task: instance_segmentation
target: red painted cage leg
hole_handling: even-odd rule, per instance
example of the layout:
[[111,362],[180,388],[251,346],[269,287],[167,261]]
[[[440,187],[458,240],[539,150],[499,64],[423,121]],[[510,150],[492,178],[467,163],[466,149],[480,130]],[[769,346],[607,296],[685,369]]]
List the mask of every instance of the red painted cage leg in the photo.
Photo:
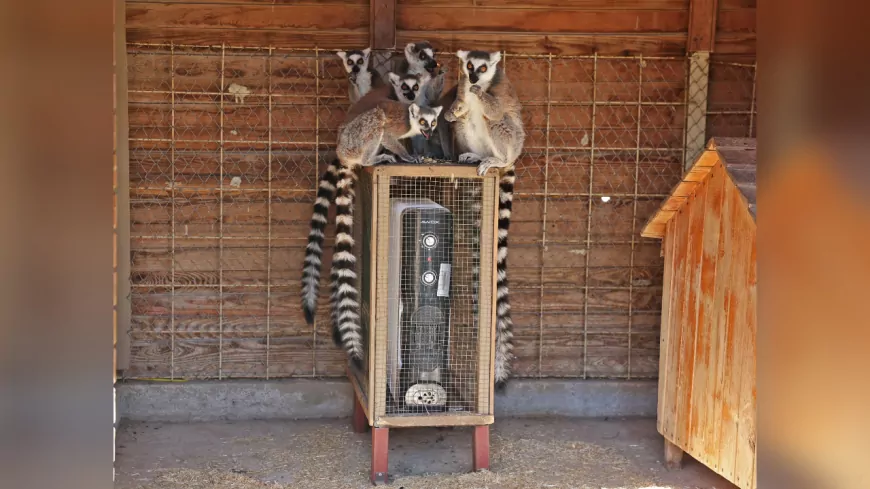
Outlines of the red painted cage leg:
[[490,448],[489,425],[484,426],[478,426],[474,427],[472,449],[473,447],[473,468],[475,472],[483,469],[489,469]]
[[372,450],[371,473],[371,481],[376,485],[386,484],[388,481],[388,451],[389,453],[388,442],[389,428],[382,428],[372,427]]
[[368,421],[364,410],[358,398],[354,395],[353,425],[353,429],[355,433],[365,433],[369,427]]

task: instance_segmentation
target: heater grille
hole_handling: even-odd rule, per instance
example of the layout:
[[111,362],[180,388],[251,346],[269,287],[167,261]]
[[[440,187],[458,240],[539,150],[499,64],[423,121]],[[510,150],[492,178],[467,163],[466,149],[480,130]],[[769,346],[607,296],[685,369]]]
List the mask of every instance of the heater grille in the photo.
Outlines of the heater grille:
[[367,354],[370,359],[367,366],[375,371],[357,376],[369,379],[375,415],[398,416],[490,414],[492,351],[492,302],[496,192],[496,178],[469,176],[473,169],[458,167],[453,170],[463,176],[452,175],[449,167],[433,169],[433,176],[395,175],[401,171],[397,166],[363,171],[357,187],[356,221],[368,220],[358,225],[360,280],[369,284],[361,288],[363,311],[374,328]]

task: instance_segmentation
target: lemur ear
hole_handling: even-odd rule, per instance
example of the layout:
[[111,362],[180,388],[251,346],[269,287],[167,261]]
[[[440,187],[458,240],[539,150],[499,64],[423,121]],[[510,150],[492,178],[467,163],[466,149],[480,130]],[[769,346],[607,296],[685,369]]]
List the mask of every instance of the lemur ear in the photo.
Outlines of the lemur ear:
[[432,107],[432,109],[435,113],[436,119],[440,114],[441,112],[443,107],[442,106],[438,106],[436,107]]
[[414,103],[413,103],[409,105],[409,114],[412,120],[415,120],[419,115],[420,111],[420,107]]
[[490,59],[493,65],[495,65],[500,61],[502,56],[500,51],[497,51],[490,54]]
[[464,61],[465,61],[469,53],[469,51],[464,50],[460,50],[456,53],[458,57]]
[[414,43],[407,43],[405,47],[405,53],[413,53],[414,51]]
[[393,72],[388,72],[388,78],[390,82],[394,85],[398,85],[401,81],[401,77],[395,73]]
[[339,57],[344,61],[346,62],[347,58],[346,59],[347,53],[344,51],[337,51],[336,54]]
[[371,48],[369,47],[362,50],[364,57],[366,60],[368,59],[371,52]]

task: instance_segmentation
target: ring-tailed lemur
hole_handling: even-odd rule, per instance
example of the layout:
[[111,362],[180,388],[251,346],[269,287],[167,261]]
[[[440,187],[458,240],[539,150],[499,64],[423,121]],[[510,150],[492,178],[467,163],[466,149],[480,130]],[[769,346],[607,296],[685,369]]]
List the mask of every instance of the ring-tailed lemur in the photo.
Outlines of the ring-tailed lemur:
[[428,107],[429,104],[424,103],[425,97],[424,91],[429,84],[431,78],[429,74],[425,72],[421,73],[408,73],[401,75],[391,72],[387,75],[393,89],[391,98],[407,104],[414,103],[422,107]]
[[[344,348],[356,366],[360,367],[363,356],[363,343],[359,311],[359,293],[357,288],[352,233],[355,168],[386,162],[395,162],[396,158],[415,163],[420,159],[409,154],[399,140],[416,135],[432,136],[442,107],[422,108],[415,104],[406,104],[371,93],[362,99],[349,112],[346,121],[338,129],[337,160],[330,164],[320,181],[312,219],[302,278],[302,306],[307,322],[313,325],[319,292],[319,283],[322,260],[323,230],[326,226],[329,204],[333,197],[336,204],[336,234],[331,275],[332,281],[333,336],[336,344]],[[378,154],[381,147],[388,149],[397,156]]]
[[362,50],[339,51],[335,53],[342,59],[344,68],[348,76],[349,82],[349,98],[352,105],[357,102],[372,89],[385,86],[384,79],[373,69],[369,67],[371,48],[366,48]]
[[510,373],[510,362],[513,358],[512,331],[506,261],[509,229],[515,179],[514,165],[522,150],[525,137],[521,115],[521,107],[515,92],[499,64],[501,52],[467,51],[458,51],[457,55],[463,62],[455,101],[445,115],[445,119],[454,123],[453,129],[460,163],[478,163],[478,173],[482,175],[491,167],[499,168],[500,177],[497,261],[497,320],[495,382],[498,387],[503,387]]
[[[436,59],[436,52],[428,40],[415,43],[408,43],[404,50],[404,58],[400,64],[400,71],[415,74],[428,74],[430,78],[426,86],[422,99],[418,100],[418,104],[425,106],[438,105],[443,91],[446,69]],[[415,154],[439,158],[451,158],[453,154],[449,154],[444,150],[445,138],[449,136],[446,132],[449,128],[449,124],[442,124],[442,131],[439,131],[438,137],[430,140],[424,140],[419,137],[411,138],[411,144]]]

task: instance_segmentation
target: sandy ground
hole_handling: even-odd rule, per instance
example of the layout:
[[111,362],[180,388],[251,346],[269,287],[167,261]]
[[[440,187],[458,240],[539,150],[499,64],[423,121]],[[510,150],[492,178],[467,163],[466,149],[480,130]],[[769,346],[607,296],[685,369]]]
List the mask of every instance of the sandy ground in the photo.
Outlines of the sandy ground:
[[[392,430],[390,434],[390,487],[405,489],[618,489],[737,489],[731,484],[688,457],[683,470],[667,471],[661,463],[662,440],[652,419],[573,419],[569,418],[507,419],[498,419],[491,432],[492,472],[467,473],[471,468],[471,431],[465,428]],[[349,420],[317,421],[263,421],[183,424],[124,423],[119,430],[115,488],[122,489],[250,489],[259,488],[351,489],[372,487],[368,479],[371,435],[352,433]]]

